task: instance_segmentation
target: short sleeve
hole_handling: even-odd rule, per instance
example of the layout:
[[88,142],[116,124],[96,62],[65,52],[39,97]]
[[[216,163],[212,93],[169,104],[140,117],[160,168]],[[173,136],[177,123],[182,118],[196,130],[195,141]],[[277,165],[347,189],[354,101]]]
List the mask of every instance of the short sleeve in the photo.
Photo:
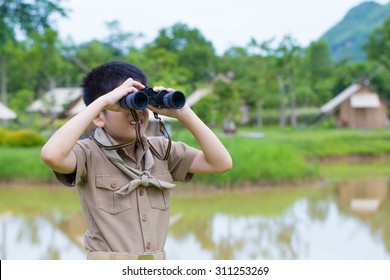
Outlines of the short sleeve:
[[194,174],[190,173],[189,172],[190,167],[197,154],[200,152],[196,149],[182,142],[172,142],[172,146],[169,159],[168,160],[168,164],[170,172],[172,176],[175,181],[190,182]]
[[78,141],[72,150],[75,154],[76,158],[76,170],[74,173],[68,174],[62,174],[54,171],[54,173],[57,179],[63,184],[67,186],[72,187],[77,185],[84,184],[85,181],[87,176],[87,167],[86,169],[87,160],[89,149],[88,145],[87,145],[81,141]]

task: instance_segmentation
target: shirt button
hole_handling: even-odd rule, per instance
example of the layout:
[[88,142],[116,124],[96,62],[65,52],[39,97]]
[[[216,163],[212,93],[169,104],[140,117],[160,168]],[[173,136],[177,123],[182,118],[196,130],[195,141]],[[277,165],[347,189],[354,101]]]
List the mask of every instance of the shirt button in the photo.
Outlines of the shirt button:
[[142,190],[139,190],[139,195],[142,196],[144,195],[144,190],[140,189]]
[[147,242],[145,245],[146,249],[151,249],[151,242]]
[[149,218],[145,215],[142,216],[142,221],[146,222],[148,219]]
[[111,186],[111,188],[114,188],[112,189],[116,188],[116,183],[112,183]]

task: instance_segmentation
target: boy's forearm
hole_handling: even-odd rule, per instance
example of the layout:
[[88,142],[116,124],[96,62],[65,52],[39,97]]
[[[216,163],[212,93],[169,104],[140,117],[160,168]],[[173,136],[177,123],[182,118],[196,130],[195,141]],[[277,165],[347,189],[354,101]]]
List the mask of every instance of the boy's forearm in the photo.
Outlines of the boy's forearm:
[[44,161],[52,168],[56,171],[56,166],[60,165],[69,155],[73,148],[75,144],[82,134],[91,123],[97,116],[104,106],[104,102],[102,99],[98,99],[92,103],[88,106],[81,112],[75,116],[66,123],[52,135],[48,141],[42,149],[41,155]]
[[55,132],[46,145],[54,144],[56,147],[60,143],[62,143],[62,149],[67,150],[71,150],[76,142],[80,137],[85,130],[97,116],[101,110],[102,106],[99,104],[99,100],[97,100],[96,103],[93,103],[71,119]]
[[178,118],[181,123],[186,126],[189,131],[193,134],[199,144],[206,162],[198,165],[193,166],[194,168],[191,172],[198,173],[219,173],[224,172],[228,170],[232,167],[232,160],[229,153],[219,139],[209,127],[188,107],[186,110],[183,110]]

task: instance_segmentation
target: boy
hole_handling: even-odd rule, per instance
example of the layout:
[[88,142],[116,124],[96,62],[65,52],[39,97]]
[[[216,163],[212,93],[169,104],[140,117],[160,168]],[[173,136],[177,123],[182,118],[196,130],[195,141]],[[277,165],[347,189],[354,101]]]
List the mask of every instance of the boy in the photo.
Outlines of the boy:
[[[169,190],[175,186],[171,181],[190,181],[194,173],[222,173],[232,168],[232,161],[228,152],[216,136],[196,115],[186,103],[181,109],[170,109],[151,106],[143,110],[127,110],[120,107],[118,101],[127,94],[141,90],[147,85],[146,75],[136,66],[121,62],[110,62],[93,69],[84,79],[81,85],[84,95],[85,109],[70,120],[54,133],[42,149],[41,156],[43,160],[54,172],[59,181],[66,185],[77,187],[84,216],[87,223],[87,230],[84,236],[85,247],[89,251],[87,259],[165,259],[164,248],[169,222]],[[180,142],[171,142],[163,137],[147,137],[145,133],[149,118],[148,108],[158,114],[176,118],[191,132],[200,145],[200,151]],[[92,121],[97,127],[92,138],[84,140],[78,140]],[[158,155],[164,155],[169,150],[168,159],[159,160]],[[154,91],[159,92],[164,87],[153,87]]]

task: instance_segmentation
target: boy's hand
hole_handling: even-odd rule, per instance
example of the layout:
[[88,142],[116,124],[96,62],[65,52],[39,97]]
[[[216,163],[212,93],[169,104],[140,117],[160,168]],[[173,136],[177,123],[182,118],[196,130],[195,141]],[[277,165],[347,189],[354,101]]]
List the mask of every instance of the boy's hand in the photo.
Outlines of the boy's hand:
[[126,111],[128,110],[121,107],[120,108],[119,101],[120,99],[130,93],[135,92],[142,90],[145,86],[139,82],[134,80],[131,78],[129,78],[119,86],[110,92],[102,96],[101,98],[104,98],[105,102],[106,105],[105,105],[104,109],[114,111]]
[[[186,104],[180,109],[176,109],[162,108],[150,105],[149,104],[147,108],[156,113],[160,115],[164,115],[165,116],[174,118],[178,119],[182,116],[182,112],[187,109],[188,105]],[[156,86],[152,88],[155,92],[159,92],[163,90],[167,90],[168,92],[172,92],[175,90],[171,88],[165,88],[161,86]]]

